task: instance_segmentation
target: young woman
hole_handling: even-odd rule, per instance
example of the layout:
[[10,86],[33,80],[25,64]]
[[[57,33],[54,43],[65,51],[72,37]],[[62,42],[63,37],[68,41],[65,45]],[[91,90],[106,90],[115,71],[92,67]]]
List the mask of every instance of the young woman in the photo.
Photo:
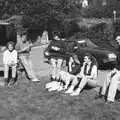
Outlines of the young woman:
[[[86,55],[85,53],[84,60],[80,73],[73,79],[72,84],[70,87],[65,93],[70,93],[72,97],[73,96],[79,95],[79,94],[87,84],[93,87],[95,87],[99,86],[97,79],[97,75],[98,67],[96,60],[94,57],[87,53]],[[78,85],[77,89],[75,91],[75,87]]]

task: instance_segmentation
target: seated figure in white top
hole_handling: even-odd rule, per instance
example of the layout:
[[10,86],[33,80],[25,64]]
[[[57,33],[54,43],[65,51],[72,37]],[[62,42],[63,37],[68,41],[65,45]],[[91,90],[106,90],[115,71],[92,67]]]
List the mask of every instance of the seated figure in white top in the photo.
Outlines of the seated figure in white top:
[[4,74],[5,84],[3,85],[8,86],[9,80],[8,76],[9,78],[9,68],[13,69],[12,70],[12,78],[10,82],[10,85],[14,84],[16,76],[16,71],[17,63],[17,59],[18,55],[16,50],[14,48],[15,45],[14,42],[11,41],[7,43],[7,48],[3,53],[3,58],[4,70]]
[[[79,95],[79,94],[87,84],[92,87],[96,87],[98,86],[98,87],[100,86],[97,80],[97,73],[98,69],[96,59],[94,57],[87,53],[84,57],[84,61],[82,66],[81,69],[80,73],[75,76],[72,81],[72,84],[71,85],[65,93],[70,93],[71,96],[74,96]],[[76,87],[77,85],[77,89],[75,89]]]

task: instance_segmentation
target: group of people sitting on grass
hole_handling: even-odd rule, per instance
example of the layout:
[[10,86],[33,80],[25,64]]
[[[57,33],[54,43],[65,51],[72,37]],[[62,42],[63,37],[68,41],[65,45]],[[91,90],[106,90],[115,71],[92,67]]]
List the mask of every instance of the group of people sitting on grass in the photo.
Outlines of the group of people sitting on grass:
[[[107,103],[109,103],[114,102],[116,93],[117,91],[120,80],[120,73],[119,66],[116,66],[107,76],[104,80],[104,82],[102,86],[98,81],[98,65],[96,60],[91,54],[87,53],[85,53],[82,59],[82,61],[78,58],[77,54],[73,53],[69,54],[69,58],[67,66],[68,66],[68,71],[64,71],[61,69],[63,64],[65,60],[65,55],[64,57],[65,50],[64,39],[61,40],[58,36],[59,35],[55,35],[53,41],[49,44],[53,44],[47,47],[54,50],[55,50],[57,54],[55,54],[51,55],[49,59],[51,63],[52,68],[51,73],[51,81],[45,85],[46,89],[48,89],[48,91],[52,91],[56,90],[59,91],[63,91],[67,94],[68,92],[71,96],[75,96],[79,95],[86,85],[90,85],[92,87],[100,87],[101,91],[98,97],[103,97],[107,99]],[[30,54],[31,48],[33,45],[28,41],[26,32],[22,32],[21,34],[17,34],[17,41],[16,45],[13,41],[8,42],[7,46],[4,50],[3,54],[4,74],[4,84],[2,84],[6,87],[12,87],[14,84],[16,80],[16,75],[17,71],[18,63],[22,62],[21,63],[29,80],[34,82],[38,82],[40,81],[36,76],[34,72],[32,67],[32,63],[30,58]],[[11,75],[12,73],[11,80],[9,77],[9,70],[10,68],[12,70]],[[120,42],[120,37],[117,37],[117,40],[119,44]]]
[[[64,57],[60,57],[64,54],[65,51],[64,50],[60,50],[64,45],[62,40],[57,36],[55,36],[54,39],[53,43],[50,44],[53,44],[49,46],[52,50],[53,45],[58,47],[59,48],[57,51],[59,54],[52,55],[49,59],[51,64],[52,69],[51,76],[51,81],[45,85],[45,88],[48,89],[49,92],[54,91],[64,91],[64,93],[69,94],[72,96],[78,96],[84,88],[88,85],[92,87],[99,87],[100,89],[100,91],[96,98],[104,98],[106,101],[106,103],[113,103],[115,99],[116,91],[117,93],[118,86],[120,82],[120,74],[119,67],[117,66],[110,72],[106,75],[104,81],[102,85],[98,80],[98,65],[96,60],[91,54],[87,53],[84,54],[82,61],[80,61],[77,55],[78,54],[72,53],[70,56],[68,62],[68,71],[66,71],[62,70],[62,64],[64,63],[63,61],[65,60]],[[118,41],[120,41],[120,36],[119,39]],[[55,40],[55,44],[54,42]]]

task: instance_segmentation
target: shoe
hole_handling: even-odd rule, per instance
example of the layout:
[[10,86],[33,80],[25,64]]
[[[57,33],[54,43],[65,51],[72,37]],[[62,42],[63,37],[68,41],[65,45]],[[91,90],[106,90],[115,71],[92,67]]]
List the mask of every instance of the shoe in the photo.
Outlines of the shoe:
[[63,86],[58,86],[60,87],[56,90],[59,92],[63,90]]
[[105,99],[105,96],[100,94],[98,95],[96,95],[95,97],[96,101],[98,99]]
[[74,96],[78,96],[80,93],[80,89],[78,89],[74,91],[69,95]]
[[36,78],[31,80],[33,82],[40,82],[40,80]]
[[107,100],[105,103],[108,104],[113,104],[115,102]]
[[68,94],[73,92],[73,90],[74,89],[70,88],[66,91],[64,92]]
[[15,78],[12,78],[8,85],[10,87],[14,85],[15,83]]
[[48,89],[49,92],[56,91],[56,88],[53,87],[51,88]]

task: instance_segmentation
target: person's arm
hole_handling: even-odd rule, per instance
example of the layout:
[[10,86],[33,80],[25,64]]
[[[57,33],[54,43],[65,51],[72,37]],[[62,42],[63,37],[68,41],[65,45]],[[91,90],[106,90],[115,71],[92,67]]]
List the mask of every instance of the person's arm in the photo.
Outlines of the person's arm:
[[115,67],[113,70],[109,72],[107,76],[108,76],[109,79],[111,79],[111,77],[118,71]]
[[69,72],[72,72],[72,67],[73,59],[74,58],[70,57],[69,62]]
[[80,77],[80,78],[84,76],[84,72],[85,64],[87,63],[84,62],[81,68],[80,73],[76,76],[79,77]]
[[18,53],[27,52],[25,51],[30,51],[31,47],[33,47],[33,44],[29,44],[29,45],[25,47],[20,50],[18,50]]

